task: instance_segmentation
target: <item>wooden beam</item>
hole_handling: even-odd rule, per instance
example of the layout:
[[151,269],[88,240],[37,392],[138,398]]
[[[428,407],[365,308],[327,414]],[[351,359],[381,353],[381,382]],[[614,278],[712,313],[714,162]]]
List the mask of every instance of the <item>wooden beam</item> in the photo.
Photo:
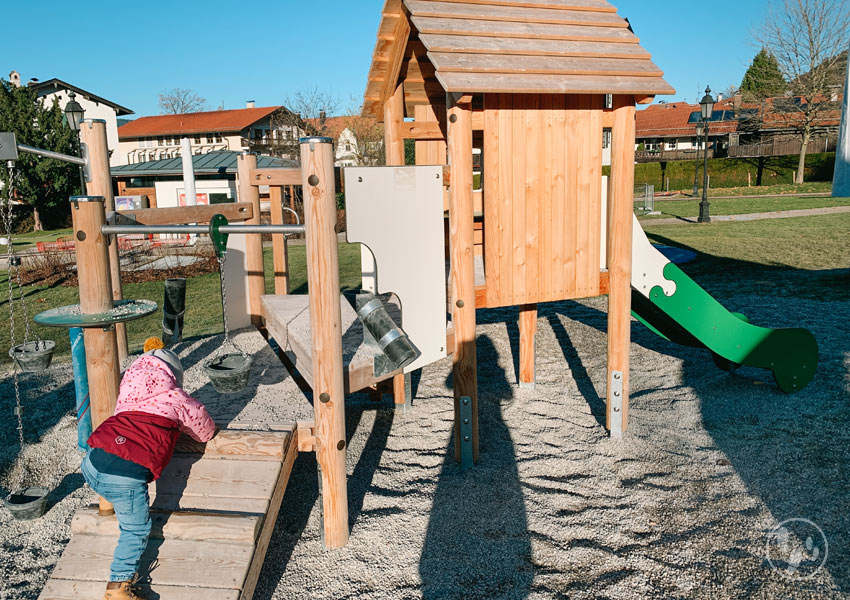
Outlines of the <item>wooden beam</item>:
[[515,23],[567,24],[571,25],[593,26],[624,29],[628,27],[628,22],[614,13],[582,10],[559,10],[544,6],[523,7],[486,4],[431,2],[424,0],[408,0],[407,4],[414,19],[418,17],[441,18],[470,21],[471,20],[504,21]]
[[387,98],[384,104],[384,129],[385,157],[387,165],[404,165],[404,146],[403,133],[404,111],[404,87],[400,83],[395,89],[393,94]]
[[631,76],[660,77],[664,74],[651,60],[637,59],[618,59],[560,56],[534,56],[510,55],[500,56],[498,60],[484,54],[436,52],[429,55],[434,64],[442,72],[457,72],[537,74]]
[[[281,235],[272,235],[275,294],[282,295],[287,295],[289,292],[289,278],[288,249],[285,236]],[[283,188],[279,186],[270,186],[270,214],[271,224],[276,225],[283,224]]]
[[462,90],[472,90],[479,93],[548,94],[578,94],[587,95],[611,93],[621,95],[648,94],[671,94],[676,91],[661,77],[559,75],[545,74],[514,74],[438,72],[436,76],[447,92],[458,92]]
[[655,95],[644,95],[642,96],[636,96],[636,104],[645,105],[651,104],[655,100]]
[[301,145],[301,157],[305,210],[307,267],[314,371],[313,376],[313,393],[315,420],[316,456],[320,467],[323,511],[324,544],[328,549],[339,548],[347,543],[349,535],[346,472],[346,442],[343,373],[341,315],[339,299],[339,263],[336,231],[336,208],[333,147],[332,143],[306,143]]
[[302,181],[301,168],[264,168],[262,169],[252,169],[250,173],[251,184],[256,186],[263,185],[301,185]]
[[[608,205],[608,226],[607,245],[608,269],[610,277],[608,303],[608,354],[607,403],[607,423],[610,430],[615,419],[620,421],[621,431],[625,433],[628,423],[630,323],[631,319],[631,263],[633,196],[635,142],[635,106],[633,97],[616,95],[614,99],[614,110],[615,120],[612,132],[610,189]],[[622,409],[616,412],[611,409],[614,400],[612,380],[616,373],[622,375]]]
[[118,211],[119,214],[132,218],[139,224],[148,225],[175,225],[193,223],[208,224],[214,214],[222,214],[231,222],[248,221],[255,217],[253,202],[236,202],[223,204],[160,208]]
[[443,2],[484,5],[531,8],[541,8],[566,10],[587,11],[606,13],[616,13],[616,8],[605,0],[440,0]]
[[638,58],[651,59],[650,53],[636,43],[616,42],[595,42],[568,40],[549,40],[530,38],[506,38],[437,34],[420,34],[420,38],[430,52],[448,52],[479,53],[503,56],[510,55],[578,56],[606,58]]
[[[262,234],[248,234],[246,241],[246,253],[245,262],[246,266],[250,316],[252,324],[256,327],[263,327],[261,297],[265,292],[265,279],[262,240]],[[259,188],[251,184],[250,177],[251,171],[257,168],[257,154],[249,153],[242,153],[237,156],[237,178],[238,198],[240,202],[250,203],[252,216],[246,223],[251,224],[260,224],[260,205]]]
[[[115,207],[109,161],[109,153],[107,139],[106,125],[104,121],[96,120],[85,120],[80,129],[80,142],[85,145],[88,157],[91,178],[87,185],[87,192],[91,195],[104,197],[104,207],[106,211],[114,211]],[[113,300],[123,300],[123,287],[121,277],[120,258],[117,240],[117,236],[111,236],[108,241],[109,266]],[[128,357],[128,341],[125,323],[117,323],[115,327],[119,364],[123,364]]]
[[250,458],[250,460],[280,460],[284,455],[284,448],[288,439],[288,433],[275,431],[251,431],[229,430],[225,429],[218,432],[214,438],[206,443],[197,441],[185,435],[179,437],[175,448],[175,452],[198,454],[203,454],[208,457],[219,458]]
[[397,20],[395,28],[390,43],[392,44],[387,55],[388,63],[386,71],[383,89],[381,95],[381,102],[387,102],[397,92],[397,88],[410,32],[410,22],[406,13],[402,10]]
[[535,343],[537,324],[537,304],[527,304],[519,307],[519,316],[520,350],[519,364],[520,368],[519,377],[519,381],[520,387],[533,387],[536,381],[535,368]]
[[460,397],[469,396],[472,402],[472,434],[473,460],[477,462],[479,453],[475,296],[473,230],[472,165],[472,139],[471,104],[457,104],[457,96],[447,95],[448,119],[448,161],[453,175],[449,192],[449,212],[452,300],[451,307],[455,338],[455,350],[453,358],[453,377],[455,412],[455,457],[459,462],[461,449],[460,424]]
[[443,35],[464,35],[505,39],[513,38],[518,39],[563,40],[595,42],[630,43],[635,44],[639,43],[639,38],[626,28],[605,26],[605,27],[568,24],[552,24],[496,21],[471,19],[436,18],[413,16],[413,22],[422,35],[432,34]]
[[435,121],[434,122],[412,121],[412,122],[402,122],[402,136],[404,139],[425,140],[445,141],[446,135],[440,123]]

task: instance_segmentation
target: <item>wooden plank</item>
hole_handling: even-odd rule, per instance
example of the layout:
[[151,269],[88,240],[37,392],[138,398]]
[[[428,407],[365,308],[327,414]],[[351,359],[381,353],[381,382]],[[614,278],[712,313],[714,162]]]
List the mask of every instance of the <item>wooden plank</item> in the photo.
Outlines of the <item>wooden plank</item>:
[[584,104],[589,108],[588,113],[587,147],[584,157],[585,171],[587,175],[590,243],[588,250],[588,269],[587,292],[589,297],[599,296],[599,279],[598,275],[601,259],[601,237],[602,223],[601,219],[602,171],[602,148],[603,142],[602,109],[604,102],[604,96],[583,96]]
[[616,12],[616,8],[605,0],[441,0],[444,2],[460,2],[466,4],[477,4],[498,6],[525,7],[536,8],[540,7],[567,10],[582,10],[600,12],[607,12],[611,13]]
[[[176,539],[239,544],[253,544],[257,538],[263,519],[257,515],[225,515],[210,513],[175,513],[151,512],[152,526],[151,539]],[[113,516],[105,517],[99,516],[96,506],[79,509],[72,518],[71,531],[73,535],[88,535],[109,536],[116,542],[120,532],[117,519]]]
[[[614,96],[615,123],[612,133],[610,194],[608,201],[608,268],[610,279],[608,301],[608,348],[607,422],[610,430],[613,419],[621,419],[622,431],[626,432],[628,424],[630,326],[631,314],[631,264],[635,134],[635,108],[633,96]],[[622,409],[619,414],[613,414],[611,409],[613,396],[611,382],[614,371],[622,372]]]
[[301,151],[307,244],[306,248],[312,347],[313,351],[313,394],[315,419],[316,457],[320,470],[322,496],[324,545],[329,549],[340,548],[347,543],[349,536],[346,467],[346,444],[341,320],[338,245],[335,229],[336,221],[336,209],[333,144],[302,144]]
[[470,397],[472,406],[472,435],[473,461],[477,462],[479,454],[475,292],[474,269],[472,184],[472,145],[471,104],[456,104],[456,98],[450,95],[447,98],[448,122],[448,146],[449,164],[452,170],[452,180],[450,189],[449,212],[452,294],[452,321],[455,332],[455,352],[453,356],[453,376],[455,419],[455,457],[459,462],[461,449],[460,430],[460,397]]
[[676,91],[660,77],[622,77],[567,75],[524,74],[464,73],[445,73],[437,71],[437,77],[447,92],[470,91],[476,93],[526,93],[530,94],[547,93],[605,94],[672,94]]
[[391,95],[384,100],[384,140],[385,160],[387,165],[404,165],[404,143],[402,127],[404,116],[404,85],[398,84]]
[[[512,304],[526,304],[526,280],[526,185],[525,180],[526,142],[526,104],[528,96],[520,94],[515,94],[513,100],[513,108],[511,112],[512,126],[512,142],[509,153],[511,158],[510,167],[513,172],[512,180],[513,184],[510,201],[512,216],[510,220],[512,231],[512,263],[511,278],[513,283]],[[508,151],[506,146],[502,151]]]
[[525,292],[524,301],[528,303],[536,302],[538,298],[539,278],[538,248],[539,242],[539,211],[541,198],[540,163],[545,159],[541,155],[540,139],[541,130],[540,95],[528,95],[526,99],[526,108],[524,116],[525,124],[525,167],[524,171],[525,193],[525,231],[523,241],[525,245]]
[[566,185],[567,153],[566,116],[566,96],[556,95],[553,99],[553,117],[552,121],[553,141],[551,161],[552,167],[552,220],[551,249],[552,262],[551,293],[550,300],[566,298],[565,291],[565,266],[567,259],[567,255],[565,251],[565,233],[567,228],[566,217],[566,204],[567,200]]
[[151,509],[156,511],[169,512],[188,512],[192,511],[215,512],[221,514],[249,514],[262,515],[268,510],[269,502],[268,498],[237,498],[210,496],[192,496],[179,493],[166,493],[158,494],[151,491]]
[[231,222],[238,222],[250,220],[254,215],[252,202],[238,202],[221,204],[178,207],[158,208],[136,210],[118,211],[122,215],[135,219],[139,224],[150,225],[163,225],[186,224],[192,223],[203,224],[209,223],[213,215],[222,214]]
[[410,22],[406,14],[402,11],[396,20],[396,24],[391,39],[391,45],[387,52],[387,66],[384,84],[381,94],[381,101],[385,103],[390,97],[396,93],[398,83],[409,35],[411,29]]
[[553,163],[557,158],[554,151],[555,146],[553,105],[556,97],[552,95],[542,95],[540,99],[539,116],[539,158],[537,226],[538,237],[537,252],[537,288],[536,301],[545,301],[553,296],[553,274],[558,268],[553,259],[553,229],[552,222],[553,210],[554,174]]
[[[156,559],[157,567],[150,571],[151,586],[155,591],[158,585],[240,590],[247,574],[251,558],[253,545],[167,539],[149,544],[142,558],[140,570],[147,572],[150,564]],[[107,536],[85,535],[74,535],[70,540],[52,573],[52,578],[82,581],[103,581],[109,570],[115,547],[115,540]]]
[[498,301],[501,288],[501,275],[500,270],[502,223],[499,204],[500,130],[499,95],[488,94],[484,98],[484,146],[483,150],[484,172],[484,225],[486,242],[484,247],[485,280],[486,284],[485,292],[495,305]]
[[[498,260],[498,268],[501,279],[499,295],[491,305],[498,306],[507,303],[513,304],[514,292],[513,263],[515,250],[513,244],[513,196],[515,175],[511,160],[512,152],[515,143],[521,143],[521,139],[515,140],[513,122],[514,102],[520,97],[502,93],[499,97],[499,166],[498,203],[500,248]],[[488,295],[488,301],[492,299]]]
[[[263,327],[260,297],[265,293],[265,279],[262,240],[262,234],[248,234],[246,240],[245,261],[251,322],[256,327]],[[251,185],[250,176],[250,171],[257,168],[257,154],[249,153],[237,154],[237,176],[238,198],[241,202],[250,203],[252,208],[252,217],[247,220],[248,224],[257,225],[261,223],[261,217],[259,187]]]
[[519,366],[520,364],[519,380],[520,386],[527,386],[535,384],[535,341],[537,325],[537,304],[520,305],[519,314],[520,349]]
[[429,53],[438,52],[477,53],[497,55],[524,55],[567,56],[609,58],[651,58],[651,54],[638,44],[632,43],[598,42],[562,40],[540,40],[532,38],[498,38],[482,36],[472,36],[437,34],[420,34],[419,38],[425,45]]
[[556,56],[545,57],[539,56],[508,55],[496,57],[484,54],[433,52],[428,56],[441,72],[506,73],[535,74],[641,76],[660,77],[664,74],[652,61],[644,59],[620,59]]
[[453,19],[500,21],[509,21],[529,23],[543,23],[609,27],[614,28],[627,28],[629,24],[615,13],[607,12],[581,11],[536,7],[522,7],[503,5],[486,5],[463,2],[453,2],[413,0],[407,0],[406,4],[414,18],[414,23],[421,32],[423,30],[417,25],[416,17],[441,17]]
[[257,460],[265,458],[279,460],[283,455],[283,450],[288,441],[290,434],[286,432],[260,431],[240,431],[220,430],[210,442],[198,442],[185,435],[181,435],[174,451],[181,453],[195,453],[204,454],[208,458],[248,458],[252,460]]
[[574,110],[576,119],[572,134],[576,142],[576,150],[571,160],[575,163],[576,175],[575,184],[577,188],[577,243],[575,248],[576,256],[576,286],[575,291],[576,297],[587,297],[589,293],[589,280],[592,274],[599,272],[599,260],[594,264],[590,264],[590,253],[594,243],[598,246],[599,240],[590,229],[591,225],[592,199],[590,195],[590,182],[588,170],[588,154],[591,150],[590,145],[590,114],[586,96],[577,96]]
[[[40,594],[39,600],[79,600],[83,598],[99,598],[103,596],[108,572],[108,563],[100,581],[76,581],[50,578]],[[156,597],[162,600],[196,600],[200,598],[207,600],[239,600],[239,590],[216,589],[179,586],[157,585],[155,590],[156,596],[151,595],[150,586],[140,586],[141,590],[147,594],[145,597]]]
[[564,273],[564,298],[577,298],[576,264],[579,230],[578,226],[579,212],[579,174],[578,170],[580,151],[577,141],[576,134],[581,124],[578,110],[578,98],[574,96],[566,96],[564,130],[565,149],[565,214],[563,239]]
[[[288,252],[286,237],[282,235],[272,235],[273,255],[274,281],[275,293],[279,295],[287,295],[289,288],[289,275]],[[283,209],[283,187],[274,185],[270,187],[270,216],[271,224],[276,225],[284,224]]]
[[422,35],[464,35],[482,37],[495,37],[501,39],[512,38],[593,42],[639,44],[639,38],[626,28],[562,24],[550,24],[527,22],[494,21],[471,19],[466,20],[415,16],[412,20]]
[[263,565],[270,540],[276,524],[280,508],[291,472],[294,461],[298,454],[297,441],[294,436],[289,438],[285,452],[285,456],[270,504],[268,512],[265,517],[262,529],[254,551],[251,564],[242,589],[241,600],[251,600]]
[[281,464],[275,461],[229,460],[221,460],[185,455],[175,455],[163,471],[159,479],[149,484],[150,494],[181,494],[185,496],[201,496],[223,498],[242,498],[267,499],[271,497]]
[[252,169],[250,172],[250,177],[252,184],[257,186],[262,185],[276,186],[291,185],[301,185],[302,181],[301,168],[264,168],[262,169]]
[[[446,135],[442,128],[441,123],[435,122],[416,121],[403,122],[401,127],[403,139],[428,140],[445,141]],[[432,164],[441,164],[439,163],[429,163]]]

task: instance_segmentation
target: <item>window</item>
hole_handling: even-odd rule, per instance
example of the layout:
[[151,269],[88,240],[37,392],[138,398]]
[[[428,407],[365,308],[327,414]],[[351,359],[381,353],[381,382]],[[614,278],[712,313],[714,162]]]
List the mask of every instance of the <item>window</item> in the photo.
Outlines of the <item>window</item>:
[[253,131],[254,134],[253,137],[256,141],[262,139],[262,129],[256,128]]
[[165,143],[165,139],[163,136],[159,136],[158,139],[158,144],[159,146],[163,146]]
[[216,143],[222,143],[222,136],[220,133],[216,133],[215,135],[215,139]]
[[194,135],[194,141],[196,144],[200,144],[201,142],[201,133],[200,135],[199,133]]
[[351,145],[350,143],[346,143],[345,146],[345,150],[350,152],[352,149]]
[[678,141],[675,139],[671,140],[669,140],[666,145],[668,150],[676,150],[678,147]]
[[206,142],[209,143],[213,143],[214,141],[214,134],[212,133],[207,133],[206,136]]

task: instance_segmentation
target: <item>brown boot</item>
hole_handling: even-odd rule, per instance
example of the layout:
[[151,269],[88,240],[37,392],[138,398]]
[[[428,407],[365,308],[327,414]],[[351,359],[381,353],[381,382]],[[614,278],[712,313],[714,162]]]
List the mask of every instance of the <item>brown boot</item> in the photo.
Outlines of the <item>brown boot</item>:
[[134,586],[137,580],[135,579],[130,581],[116,582],[112,582],[108,583],[105,591],[104,600],[135,600],[144,599],[144,595],[143,597]]

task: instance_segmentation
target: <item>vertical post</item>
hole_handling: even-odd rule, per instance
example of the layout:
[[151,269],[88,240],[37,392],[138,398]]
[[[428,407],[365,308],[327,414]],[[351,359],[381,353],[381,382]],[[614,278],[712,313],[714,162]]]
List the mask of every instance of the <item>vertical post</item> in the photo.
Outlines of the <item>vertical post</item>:
[[[281,235],[272,235],[275,294],[280,295],[287,295],[289,283],[288,258],[288,250],[285,236]],[[273,185],[270,188],[270,211],[271,223],[276,225],[283,224],[283,186]]]
[[536,380],[535,365],[535,341],[537,325],[537,304],[527,304],[519,307],[519,330],[520,338],[519,342],[520,356],[519,364],[520,368],[519,379],[519,384],[520,388],[533,388]]
[[349,538],[346,471],[346,444],[342,352],[342,333],[337,239],[335,234],[336,212],[333,145],[332,137],[301,138],[301,164],[303,181],[308,285],[313,361],[313,394],[315,421],[316,457],[320,470],[323,510],[323,534],[325,547],[332,549],[344,546]]
[[633,96],[614,96],[614,120],[612,140],[610,194],[608,205],[608,267],[610,279],[610,289],[608,299],[608,346],[607,411],[607,425],[612,434],[626,431],[628,419],[630,323],[631,303],[631,260],[633,211],[632,198],[634,178],[635,130],[635,105]]
[[451,280],[452,297],[451,306],[456,346],[453,356],[454,405],[455,409],[455,458],[460,462],[462,441],[460,427],[460,397],[467,397],[471,399],[473,461],[477,462],[479,453],[478,434],[478,410],[476,328],[473,243],[472,144],[471,96],[458,97],[455,93],[447,96],[448,128],[448,161],[451,171],[451,180],[449,194],[449,213]]
[[[404,166],[405,162],[404,140],[401,128],[404,117],[404,101],[403,84],[399,83],[384,105],[384,123],[385,163],[389,166]],[[408,396],[410,392],[410,375],[400,374],[393,377],[393,394],[396,407],[406,407],[412,399]],[[364,249],[364,253],[369,253],[369,259],[372,263],[372,272],[376,271],[374,259],[368,249]]]
[[[252,324],[260,328],[263,324],[262,314],[261,297],[265,292],[265,284],[262,239],[261,234],[246,234],[246,264],[248,284],[249,304],[249,312]],[[250,171],[257,168],[257,158],[255,153],[243,152],[237,158],[238,201],[252,203],[253,217],[246,224],[257,225],[261,224],[261,216],[259,188],[251,184]]]
[[[83,119],[80,132],[81,142],[84,146],[84,155],[88,158],[90,171],[87,189],[90,196],[101,196],[104,200],[104,211],[115,211],[115,206],[109,162],[109,152],[107,143],[106,124],[105,120],[97,119]],[[112,299],[117,300],[123,299],[123,288],[121,280],[118,240],[117,236],[112,236],[108,241],[108,252]],[[115,325],[117,337],[119,364],[123,364],[128,355],[128,343],[125,323],[120,323]],[[111,309],[111,304],[106,310]]]
[[[100,232],[105,220],[104,197],[72,197],[72,213],[81,311],[85,314],[104,313],[113,307],[113,292],[111,284],[110,264],[107,237]],[[120,381],[120,366],[115,327],[87,328],[83,331],[86,354],[86,366],[90,397],[92,429],[95,429],[114,412]],[[101,514],[111,514],[112,506],[102,498],[100,504]]]

